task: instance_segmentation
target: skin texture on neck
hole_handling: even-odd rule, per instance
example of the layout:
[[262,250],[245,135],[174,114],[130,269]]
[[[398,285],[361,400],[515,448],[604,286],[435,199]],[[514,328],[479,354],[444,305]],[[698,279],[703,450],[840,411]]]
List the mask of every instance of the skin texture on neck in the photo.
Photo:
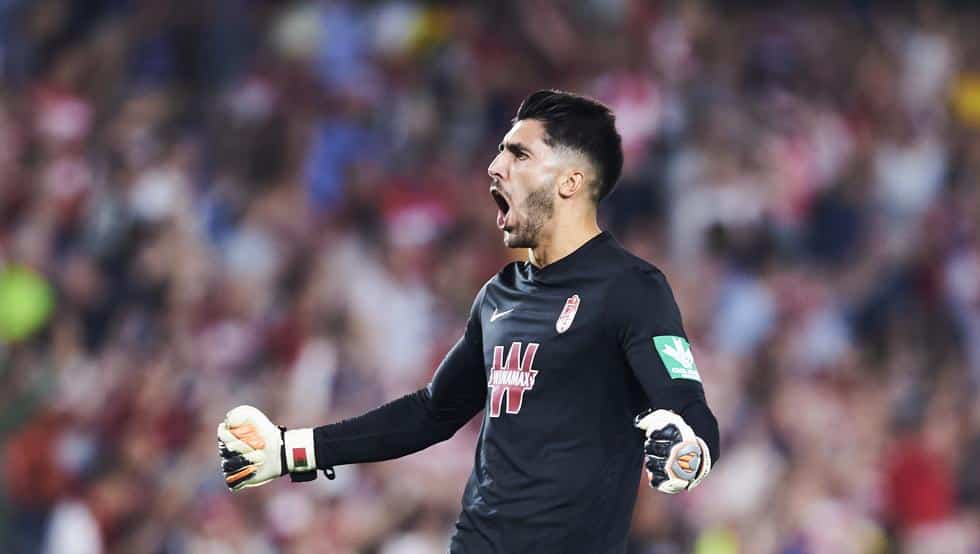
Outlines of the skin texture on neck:
[[576,209],[556,210],[554,218],[550,221],[547,229],[543,229],[536,247],[528,249],[528,257],[530,262],[538,268],[543,268],[558,261],[572,253],[601,232],[597,222],[595,209]]

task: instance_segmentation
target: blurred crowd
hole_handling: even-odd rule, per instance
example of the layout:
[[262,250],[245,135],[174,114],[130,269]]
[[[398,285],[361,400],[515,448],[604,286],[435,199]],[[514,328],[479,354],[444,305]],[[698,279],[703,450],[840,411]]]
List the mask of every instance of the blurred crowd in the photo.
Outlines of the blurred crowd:
[[594,95],[615,109],[626,152],[624,179],[602,208],[602,224],[630,249],[664,269],[674,289],[722,433],[724,458],[700,489],[671,498],[640,486],[631,534],[630,554],[980,552],[980,272],[980,11],[964,2],[757,3],[603,0],[497,2],[198,0],[2,0],[0,8],[0,544],[2,552],[424,553],[444,551],[471,465],[479,418],[445,443],[396,461],[337,468],[338,478],[299,485],[281,481],[232,496],[220,478],[214,431],[226,410],[243,402],[259,406],[284,426],[314,426],[354,415],[422,386],[460,332],[473,294],[502,264],[525,254],[503,249],[485,170],[522,97],[538,88],[560,88]]

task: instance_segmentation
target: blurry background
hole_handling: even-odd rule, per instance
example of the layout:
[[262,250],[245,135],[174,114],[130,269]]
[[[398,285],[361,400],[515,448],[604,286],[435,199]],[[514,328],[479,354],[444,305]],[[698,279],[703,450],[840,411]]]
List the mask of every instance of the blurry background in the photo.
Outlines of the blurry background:
[[723,436],[723,459],[702,488],[671,498],[640,486],[630,553],[978,552],[980,542],[980,243],[980,10],[966,2],[778,4],[607,0],[496,2],[291,2],[264,0],[0,0],[0,543],[2,552],[307,552],[408,554],[444,551],[471,463],[479,418],[450,441],[398,461],[338,469],[338,480],[297,485],[281,482],[232,496],[219,477],[214,428],[227,409],[247,401],[289,427],[316,425],[353,415],[422,386],[460,332],[474,292],[511,257],[495,227],[486,169],[521,98],[538,87],[558,87],[595,95],[615,109],[628,156],[624,179],[603,207],[603,224],[631,249],[664,269],[674,288]]

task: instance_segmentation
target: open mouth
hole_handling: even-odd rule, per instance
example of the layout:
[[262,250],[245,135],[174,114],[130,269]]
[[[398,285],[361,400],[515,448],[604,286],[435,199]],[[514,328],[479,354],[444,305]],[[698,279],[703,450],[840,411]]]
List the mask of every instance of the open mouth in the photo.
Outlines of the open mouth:
[[507,230],[506,221],[506,217],[510,209],[510,205],[508,201],[500,191],[495,188],[491,188],[490,192],[492,197],[498,206],[497,223],[498,228],[502,230]]

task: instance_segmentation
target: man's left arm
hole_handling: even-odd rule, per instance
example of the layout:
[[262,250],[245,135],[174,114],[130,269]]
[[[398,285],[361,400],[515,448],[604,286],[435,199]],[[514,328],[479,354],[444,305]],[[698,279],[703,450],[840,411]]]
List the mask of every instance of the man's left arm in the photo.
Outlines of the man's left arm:
[[612,288],[609,301],[616,325],[617,337],[635,377],[650,400],[651,410],[636,416],[636,425],[645,432],[645,465],[653,487],[670,494],[696,487],[703,479],[720,457],[718,424],[706,401],[700,375],[684,330],[680,313],[666,279],[658,270],[636,268],[627,271]]

